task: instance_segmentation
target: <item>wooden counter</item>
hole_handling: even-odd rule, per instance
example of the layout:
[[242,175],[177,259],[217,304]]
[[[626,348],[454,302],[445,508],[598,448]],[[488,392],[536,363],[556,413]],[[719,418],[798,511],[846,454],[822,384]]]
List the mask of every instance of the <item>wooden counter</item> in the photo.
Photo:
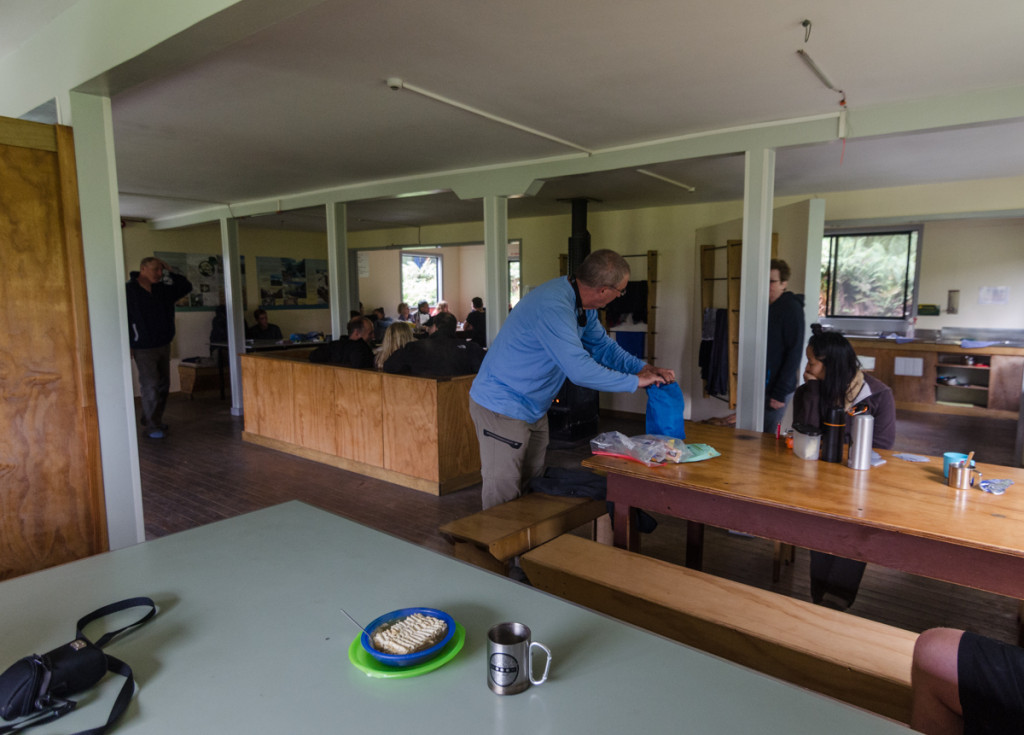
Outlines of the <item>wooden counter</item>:
[[[870,372],[891,388],[898,408],[956,414],[983,415],[999,418],[1018,419],[1024,374],[1024,349],[996,345],[983,348],[963,348],[957,345],[923,342],[898,343],[891,340],[850,338],[850,342],[859,356],[874,358],[875,366]],[[922,359],[922,376],[895,375],[895,360],[902,357]],[[939,385],[938,376],[951,375],[968,385]],[[967,364],[967,358],[971,358],[975,364]]]
[[422,378],[308,362],[308,352],[294,351],[241,355],[245,425],[244,440],[435,495],[452,492],[480,481],[479,447],[469,409],[469,391],[474,375],[443,379]]

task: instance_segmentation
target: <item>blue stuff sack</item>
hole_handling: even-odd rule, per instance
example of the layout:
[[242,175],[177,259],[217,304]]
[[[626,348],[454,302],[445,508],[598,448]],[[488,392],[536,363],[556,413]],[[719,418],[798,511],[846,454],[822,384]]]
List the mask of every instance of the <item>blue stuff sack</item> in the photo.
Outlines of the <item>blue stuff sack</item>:
[[672,382],[662,385],[652,385],[647,387],[646,433],[651,434],[662,435],[685,440],[684,416],[685,406],[684,396],[678,383]]

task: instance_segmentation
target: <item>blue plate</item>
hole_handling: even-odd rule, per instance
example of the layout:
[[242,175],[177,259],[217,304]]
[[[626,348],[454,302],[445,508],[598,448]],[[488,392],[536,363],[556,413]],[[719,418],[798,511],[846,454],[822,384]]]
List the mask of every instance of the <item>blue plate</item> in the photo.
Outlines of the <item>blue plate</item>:
[[452,617],[443,611],[431,608],[417,607],[395,610],[385,614],[372,621],[364,630],[374,633],[380,626],[398,619],[410,616],[417,613],[439,619],[446,623],[447,629],[443,638],[437,643],[429,648],[410,654],[388,654],[375,649],[367,633],[361,634],[359,638],[364,651],[381,663],[390,667],[399,668],[419,665],[437,656],[454,637],[456,625]]
[[418,665],[402,667],[393,667],[385,665],[371,657],[361,645],[359,636],[353,639],[349,647],[348,654],[351,663],[368,676],[374,678],[395,679],[415,677],[431,672],[443,666],[453,659],[463,647],[466,636],[466,632],[463,626],[456,621],[455,625],[456,631],[450,643],[435,657]]

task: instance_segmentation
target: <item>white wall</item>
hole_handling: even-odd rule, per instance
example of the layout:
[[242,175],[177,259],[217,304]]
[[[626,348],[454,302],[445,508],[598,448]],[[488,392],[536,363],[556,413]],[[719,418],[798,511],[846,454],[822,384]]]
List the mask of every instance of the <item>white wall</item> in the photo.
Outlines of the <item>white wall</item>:
[[[1024,329],[1024,219],[976,220],[939,221],[926,224],[922,236],[922,260],[919,303],[939,305],[942,313],[934,317],[919,317],[917,327],[936,330],[942,327],[993,328]],[[1008,287],[1010,300],[1005,304],[979,304],[979,289],[992,286]],[[959,290],[959,314],[946,314],[948,290]]]

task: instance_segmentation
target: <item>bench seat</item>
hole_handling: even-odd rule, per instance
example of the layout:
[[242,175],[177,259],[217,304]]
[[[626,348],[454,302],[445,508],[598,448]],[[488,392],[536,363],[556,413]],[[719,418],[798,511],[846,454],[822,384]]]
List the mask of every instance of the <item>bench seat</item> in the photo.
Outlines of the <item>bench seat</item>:
[[523,555],[520,563],[533,585],[547,592],[753,669],[904,722],[909,721],[911,661],[917,634],[761,589],[574,536],[561,536]]
[[499,573],[506,574],[510,563],[514,558],[537,546],[595,520],[608,512],[605,501],[585,498],[529,493],[511,501],[450,522],[440,527],[439,532],[454,545],[453,553],[458,558]]

